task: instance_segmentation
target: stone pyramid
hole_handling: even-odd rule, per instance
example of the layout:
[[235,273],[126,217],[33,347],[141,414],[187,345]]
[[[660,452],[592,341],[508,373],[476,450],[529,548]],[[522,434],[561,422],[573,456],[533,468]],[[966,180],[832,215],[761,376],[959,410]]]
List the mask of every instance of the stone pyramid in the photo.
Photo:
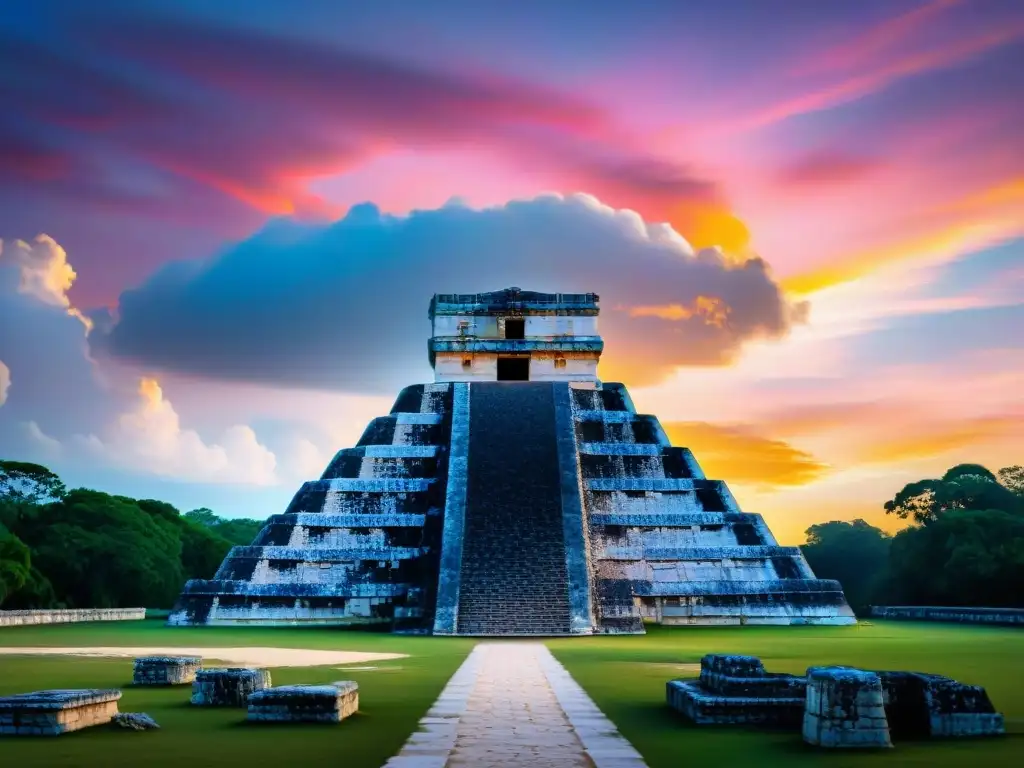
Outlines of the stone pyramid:
[[848,624],[856,622],[838,582],[815,578],[798,548],[779,546],[760,515],[741,511],[724,481],[707,479],[689,449],[671,446],[656,416],[637,414],[624,385],[599,381],[596,368],[604,344],[597,332],[598,298],[595,294],[542,294],[513,288],[489,294],[436,294],[429,307],[434,331],[428,347],[436,382],[408,387],[400,393],[390,414],[371,421],[355,448],[340,450],[319,479],[304,483],[285,512],[270,518],[251,546],[233,548],[212,580],[189,580],[169,621],[173,624],[385,624],[395,631],[463,635],[552,635],[643,632],[643,621],[671,624]]

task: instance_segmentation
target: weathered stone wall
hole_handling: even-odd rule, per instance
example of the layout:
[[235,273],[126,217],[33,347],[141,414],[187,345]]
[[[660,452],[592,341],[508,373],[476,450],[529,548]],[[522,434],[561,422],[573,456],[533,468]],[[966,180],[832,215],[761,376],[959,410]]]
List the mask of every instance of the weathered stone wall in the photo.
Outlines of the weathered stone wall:
[[108,621],[141,620],[145,618],[145,608],[126,608],[124,609],[87,609],[0,611],[0,627],[48,624]]
[[917,620],[979,624],[1024,625],[1024,609],[917,606],[871,606],[870,615],[875,618],[902,620]]

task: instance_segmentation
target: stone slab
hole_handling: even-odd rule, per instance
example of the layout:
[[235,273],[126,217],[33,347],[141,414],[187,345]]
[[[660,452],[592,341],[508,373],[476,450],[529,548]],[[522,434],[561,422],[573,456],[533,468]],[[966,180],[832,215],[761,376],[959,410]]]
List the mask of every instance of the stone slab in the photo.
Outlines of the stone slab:
[[313,722],[338,723],[355,713],[358,709],[358,685],[353,681],[341,681],[328,685],[293,685],[259,690],[249,695],[247,720],[257,722]]
[[118,712],[118,702],[121,697],[121,691],[105,689],[68,689],[39,691],[0,698],[0,736],[55,736],[93,726],[109,723]]

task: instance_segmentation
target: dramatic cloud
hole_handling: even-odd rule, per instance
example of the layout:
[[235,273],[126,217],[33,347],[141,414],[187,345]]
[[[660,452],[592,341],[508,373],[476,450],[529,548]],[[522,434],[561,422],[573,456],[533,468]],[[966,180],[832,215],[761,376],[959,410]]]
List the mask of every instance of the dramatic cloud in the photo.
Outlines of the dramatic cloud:
[[196,431],[182,428],[179,417],[171,403],[166,400],[156,379],[143,378],[139,384],[139,402],[129,411],[121,414],[102,436],[91,434],[86,437],[76,436],[73,445],[111,465],[142,473],[198,482],[268,485],[278,481],[275,473],[276,459],[273,453],[259,443],[253,430],[246,426],[234,426],[225,431],[217,443],[207,444]]
[[[679,163],[649,156],[635,144],[631,147],[601,108],[563,91],[484,71],[479,68],[424,66],[344,44],[335,46],[244,29],[151,17],[134,9],[112,24],[84,8],[77,11],[75,39],[61,46],[55,39],[0,39],[0,66],[31,72],[31,80],[0,80],[0,96],[18,116],[17,125],[4,130],[18,151],[0,153],[0,169],[14,182],[49,177],[52,186],[80,191],[90,185],[95,198],[121,205],[146,205],[147,195],[124,196],[109,177],[163,174],[161,198],[174,207],[192,184],[210,188],[267,214],[326,213],[337,210],[306,189],[310,179],[343,172],[372,158],[401,148],[438,149],[480,144],[520,167],[530,166],[561,190],[585,189],[621,207],[628,205],[653,218],[665,219],[686,202],[723,207],[716,185]],[[96,173],[98,162],[108,171]]]
[[258,442],[252,429],[243,425],[228,428],[216,443],[206,443],[196,431],[185,428],[155,380],[145,377],[134,393],[132,378],[114,369],[101,373],[88,353],[89,321],[71,305],[66,295],[76,277],[63,249],[52,239],[42,234],[30,243],[19,241],[0,243],[0,401],[0,455],[57,462],[61,466],[99,465],[144,474],[215,483],[266,484],[277,482],[275,455]]
[[70,307],[70,301],[66,295],[77,275],[68,263],[65,251],[51,238],[45,235],[39,235],[31,243],[15,240],[6,246],[0,240],[0,265],[6,265],[17,270],[19,277],[18,292],[31,296],[45,303],[60,307]]
[[281,220],[209,261],[170,264],[138,288],[122,293],[116,322],[106,335],[94,337],[94,348],[151,367],[213,377],[362,391],[386,391],[426,376],[427,304],[432,293],[495,290],[512,285],[543,291],[596,291],[602,296],[602,331],[608,344],[602,376],[637,383],[659,379],[681,365],[721,365],[733,359],[748,339],[782,337],[806,309],[788,304],[761,259],[732,263],[715,251],[694,252],[670,227],[645,223],[636,213],[608,208],[592,198],[580,195],[567,198],[548,196],[481,210],[455,205],[402,217],[385,216],[371,205],[360,206],[329,227],[309,226]]
[[763,491],[785,486],[803,486],[818,480],[829,471],[829,467],[807,452],[797,449],[783,441],[765,438],[742,428],[716,425],[700,422],[670,422],[663,425],[673,445],[690,447],[708,476],[741,485],[748,485]]

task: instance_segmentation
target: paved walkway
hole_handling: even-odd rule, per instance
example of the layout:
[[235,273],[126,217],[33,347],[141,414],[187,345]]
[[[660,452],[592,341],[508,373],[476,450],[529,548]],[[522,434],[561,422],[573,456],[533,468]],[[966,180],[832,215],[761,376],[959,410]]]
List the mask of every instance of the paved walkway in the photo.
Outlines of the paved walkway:
[[643,760],[543,644],[532,642],[494,642],[478,644],[451,680],[401,751],[386,764],[386,768],[462,768],[466,767],[539,768],[646,768]]

